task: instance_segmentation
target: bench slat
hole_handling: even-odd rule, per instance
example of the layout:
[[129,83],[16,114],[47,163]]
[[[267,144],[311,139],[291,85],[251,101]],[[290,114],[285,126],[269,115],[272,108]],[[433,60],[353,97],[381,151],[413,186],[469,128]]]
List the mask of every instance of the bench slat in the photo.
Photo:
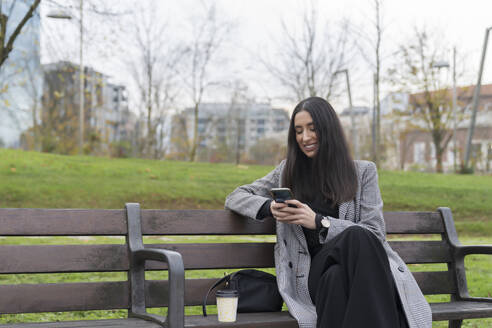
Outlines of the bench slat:
[[120,282],[82,283],[35,284],[9,285],[0,285],[0,313],[29,313],[66,311],[121,309],[128,308],[129,301],[128,282],[122,281]]
[[[10,328],[87,328],[91,327],[114,328],[163,328],[159,324],[134,318],[126,319],[95,320],[85,321],[76,321],[56,322],[44,323],[10,324],[7,326]],[[226,328],[239,327],[244,328],[248,327],[257,328],[298,328],[297,322],[286,312],[276,312],[272,313],[244,313],[238,314],[236,323],[221,323],[219,327]],[[217,315],[212,315],[204,317],[196,315],[194,316],[185,316],[185,328],[214,328],[218,327]],[[0,327],[4,327],[2,324]]]
[[466,319],[483,318],[492,317],[492,303],[482,302],[460,301],[444,303],[431,303],[432,315],[433,321]]
[[406,264],[427,263],[448,263],[452,261],[452,258],[448,244],[443,241],[390,241],[389,243],[393,250],[397,252]]
[[[32,236],[81,235],[125,235],[127,231],[125,210],[77,209],[0,209],[0,236]],[[275,225],[273,219],[266,219],[264,223],[242,217],[229,211],[221,210],[142,210],[142,230],[145,235],[208,235],[212,234],[223,235],[235,234],[239,235],[250,234],[275,234]],[[440,214],[436,212],[384,212],[386,226],[388,234],[415,234],[440,233],[445,232]]]
[[[91,235],[125,235],[127,231],[125,210],[77,209],[0,209],[0,236],[55,236],[60,235],[64,236]],[[221,210],[142,210],[142,232],[146,235],[205,235],[209,234],[222,235],[275,234],[275,225],[273,219],[267,219],[263,222],[247,219],[229,211]]]
[[[123,271],[128,270],[128,258],[126,245],[0,245],[0,273],[40,273],[73,272]],[[172,244],[146,245],[152,247],[174,250],[182,254],[186,269],[208,269],[229,268],[274,267],[273,251],[274,243],[236,243],[222,244],[213,243],[209,244]],[[443,241],[391,241],[390,244],[393,249],[398,252],[406,263],[443,263],[450,262],[451,258],[448,247]],[[150,270],[158,270],[167,269],[165,264],[150,261],[146,267]]]
[[[492,303],[466,302],[455,302],[451,303],[431,303],[432,315],[434,321],[483,318],[492,316]],[[252,324],[251,327],[268,328],[268,327],[289,328],[297,328],[297,324],[293,318],[286,312],[280,312],[276,313],[266,313],[238,314],[238,322],[247,322]],[[148,321],[144,321],[137,319],[116,319],[112,320],[99,320],[90,322],[90,327],[102,327],[106,328],[127,327],[157,328],[159,325]],[[70,322],[13,324],[9,324],[8,327],[15,328],[67,328],[84,327],[88,326],[87,321],[72,321]],[[208,328],[217,327],[217,319],[214,314],[206,318],[197,315],[195,316],[185,316],[185,327],[195,327]],[[223,323],[220,327],[235,327],[230,325]]]
[[11,328],[92,328],[90,327],[104,328],[162,328],[162,326],[158,324],[153,322],[135,318],[126,318],[124,319],[114,319],[82,321],[71,321],[57,322],[35,323],[24,323],[18,324],[0,325],[0,327]]
[[58,272],[119,271],[128,270],[128,265],[127,245],[0,245],[0,273],[54,273]]
[[439,234],[444,232],[444,225],[440,213],[436,212],[384,212],[384,217],[386,224],[386,230],[387,234]]
[[81,235],[125,235],[127,232],[125,210],[79,209],[0,209],[0,236],[32,236]]
[[[23,313],[90,310],[101,309],[129,309],[129,286],[127,280],[119,282],[91,282],[47,284],[34,284],[0,285],[0,313]],[[210,278],[208,279],[186,279],[185,284],[185,305],[201,305],[207,290],[220,278]],[[165,307],[169,305],[167,297],[169,285],[167,280],[148,280],[146,284],[146,303],[148,307]],[[207,304],[215,304],[215,294],[211,292]]]
[[[122,271],[129,270],[127,245],[0,245],[0,273],[42,273],[75,272]],[[274,243],[230,243],[228,244],[173,244],[145,245],[151,247],[174,250],[182,254],[184,263],[186,269],[214,269],[227,268],[274,267],[273,253]],[[167,264],[151,261],[145,267],[150,270],[162,270],[167,268]]]
[[[268,219],[263,223],[244,218],[229,211],[219,210],[142,210],[142,234],[153,235],[167,234],[174,235],[239,234],[275,234],[275,229],[274,220]],[[386,224],[387,233],[392,234],[436,234],[445,232],[442,219],[439,213],[435,212],[384,212]]]
[[[125,280],[120,282],[41,284],[0,285],[0,313],[19,313],[86,310],[103,309],[125,309],[129,308],[128,295],[128,284]],[[448,272],[415,272],[413,274],[424,294],[444,294],[456,291]],[[190,306],[201,305],[205,294],[212,284],[216,282],[218,278],[210,278],[206,279],[186,279],[185,284],[185,305]],[[146,303],[148,307],[163,307],[168,306],[167,296],[168,292],[168,281],[164,280],[156,281],[146,281]],[[207,304],[215,304],[215,295],[211,292]]]
[[275,223],[273,219],[267,218],[262,222],[242,217],[230,211],[222,210],[142,210],[142,233],[145,235],[222,235],[275,234]]
[[205,317],[197,315],[185,317],[185,328],[216,328],[220,326],[222,328],[238,328],[236,327],[245,328],[298,328],[297,321],[287,312],[266,312],[264,313],[238,313],[237,320],[235,323],[222,323],[218,324],[217,315],[212,315]]
[[439,271],[435,272],[412,272],[412,273],[418,284],[421,290],[424,295],[448,294],[457,293],[457,288],[453,278],[451,274],[447,271]]
[[[456,291],[456,288],[451,277],[448,272],[412,272],[419,286],[425,295],[448,294]],[[208,290],[217,279],[186,279],[186,286],[185,305],[190,306],[201,305],[203,301],[203,298]],[[168,285],[167,281],[147,281],[148,285],[147,296],[147,303],[154,307],[158,307],[167,306],[167,300],[163,299],[161,295],[167,295],[168,289]],[[207,304],[215,304],[215,298],[214,293],[211,293],[208,300]]]
[[[239,243],[215,244],[187,244],[161,245],[146,245],[150,247],[163,248],[177,251],[182,255],[185,269],[211,269],[234,268],[269,268],[274,267],[274,243]],[[165,267],[164,265],[154,262],[146,266],[150,269],[161,269]]]

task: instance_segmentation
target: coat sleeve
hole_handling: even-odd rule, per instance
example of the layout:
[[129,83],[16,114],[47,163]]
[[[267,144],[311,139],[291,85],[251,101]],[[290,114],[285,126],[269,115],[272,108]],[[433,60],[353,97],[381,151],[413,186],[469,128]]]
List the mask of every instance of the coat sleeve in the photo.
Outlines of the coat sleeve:
[[265,201],[271,198],[269,191],[272,188],[278,187],[280,182],[280,176],[285,163],[285,159],[272,171],[265,176],[257,180],[250,184],[244,185],[237,188],[230,194],[226,197],[225,204],[225,208],[233,211],[241,215],[254,219],[256,219],[258,212]]
[[383,204],[378,183],[378,176],[376,166],[373,162],[363,162],[368,164],[360,171],[360,195],[356,195],[355,206],[359,206],[359,216],[354,215],[356,211],[349,211],[345,220],[338,219],[327,217],[330,221],[330,229],[321,229],[320,236],[320,242],[325,243],[333,238],[350,226],[358,225],[369,230],[375,234],[381,241],[385,241],[386,232],[382,209]]

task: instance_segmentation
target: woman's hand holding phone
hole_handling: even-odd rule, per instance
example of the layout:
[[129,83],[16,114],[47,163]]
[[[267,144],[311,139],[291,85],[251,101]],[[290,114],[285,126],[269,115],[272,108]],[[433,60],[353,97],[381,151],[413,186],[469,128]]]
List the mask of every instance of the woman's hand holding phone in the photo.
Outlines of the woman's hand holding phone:
[[[307,205],[295,199],[291,199],[284,202],[280,203],[275,202],[275,200],[271,202],[270,207],[273,216],[277,221],[293,224],[297,224],[309,229],[315,229],[316,225],[315,221],[316,213]],[[294,207],[288,206],[290,204],[296,206]]]

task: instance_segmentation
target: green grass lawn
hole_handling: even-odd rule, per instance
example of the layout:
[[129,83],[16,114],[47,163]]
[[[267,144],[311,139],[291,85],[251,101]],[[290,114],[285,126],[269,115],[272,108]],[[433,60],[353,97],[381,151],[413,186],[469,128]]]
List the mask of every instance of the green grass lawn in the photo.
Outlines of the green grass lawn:
[[[225,196],[239,185],[248,183],[268,173],[274,167],[264,166],[239,166],[227,164],[193,163],[173,161],[161,161],[138,159],[114,159],[83,156],[65,156],[23,151],[0,149],[0,207],[91,208],[122,208],[124,202],[131,201],[141,202],[147,208],[195,207],[214,208],[222,207]],[[380,171],[380,186],[386,210],[434,210],[439,206],[450,206],[457,218],[482,219],[489,218],[492,211],[492,176],[484,176]]]
[[[231,164],[192,163],[172,161],[158,161],[138,159],[114,159],[79,156],[65,156],[13,150],[0,149],[0,208],[123,208],[125,202],[140,202],[143,208],[222,208],[225,196],[239,185],[248,183],[268,173],[274,167],[264,166],[238,166]],[[467,244],[492,244],[492,176],[483,176],[380,171],[380,186],[386,210],[412,210],[433,211],[439,206],[449,206],[453,212],[460,240]],[[24,275],[0,275],[0,284],[75,281],[126,280],[122,273],[96,274],[69,274],[28,276]],[[467,260],[470,289],[473,296],[489,296],[492,292],[492,258],[484,256],[474,256]],[[103,317],[121,317],[126,315],[126,311],[90,311],[69,313],[10,315],[1,315],[0,323],[17,322],[22,321],[92,319]],[[125,242],[114,238],[99,237],[91,241],[62,237],[61,239],[51,238],[0,238],[0,244],[47,243],[51,244],[70,242],[120,243]],[[483,327],[492,326],[491,319],[465,321],[464,327]],[[188,272],[187,275],[210,276],[220,276],[220,272],[210,270],[206,272]],[[203,237],[199,242],[213,242],[213,237]],[[186,313],[198,313],[199,309],[188,309]],[[433,327],[445,327],[444,323],[435,323]],[[432,301],[440,300],[439,296],[432,296]]]

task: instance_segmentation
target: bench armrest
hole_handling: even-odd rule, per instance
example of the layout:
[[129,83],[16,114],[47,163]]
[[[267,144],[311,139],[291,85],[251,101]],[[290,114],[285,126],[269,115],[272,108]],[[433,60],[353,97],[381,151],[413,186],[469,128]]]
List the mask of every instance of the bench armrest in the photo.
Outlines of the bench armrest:
[[[127,243],[130,267],[129,274],[130,289],[131,293],[130,298],[130,308],[127,316],[140,318],[153,321],[168,328],[184,328],[184,267],[182,257],[178,252],[162,249],[145,248],[142,238],[140,211],[140,205],[137,203],[125,203],[127,217],[128,233]],[[169,281],[168,302],[168,316],[164,317],[147,313],[145,301],[145,261],[151,260],[164,262],[168,264]]]
[[456,247],[457,252],[462,256],[471,255],[482,255],[480,254],[488,255],[492,255],[492,245],[473,245],[465,246],[461,245]]
[[456,269],[458,281],[458,289],[459,295],[458,299],[464,301],[487,302],[492,302],[492,298],[482,297],[471,297],[469,294],[467,285],[466,280],[466,276],[464,262],[465,257],[469,255],[492,255],[492,245],[455,245],[454,248],[455,259],[457,264]]
[[[153,321],[169,328],[180,328],[184,327],[184,267],[182,257],[178,252],[163,249],[143,248],[132,251],[131,256],[136,269],[145,272],[145,261],[150,260],[164,262],[168,264],[169,283],[169,289],[168,298],[169,302],[167,319],[160,316],[147,313],[145,309],[145,304],[141,304],[137,307],[137,311],[132,311],[132,316]],[[140,285],[136,288],[132,288],[132,293],[143,293],[145,286]],[[144,297],[141,297],[143,303],[145,303]],[[135,282],[138,284],[143,280]]]
[[454,271],[457,287],[457,292],[454,296],[455,300],[478,301],[490,302],[489,298],[471,297],[469,295],[467,284],[465,265],[465,256],[475,254],[492,255],[492,245],[462,245],[459,241],[451,211],[448,207],[439,207],[438,210],[443,220],[445,232],[444,234],[450,246],[450,250],[453,256],[453,260],[449,269]]
[[492,298],[488,297],[463,297],[465,298],[460,298],[460,300],[465,301],[483,302],[492,303]]

